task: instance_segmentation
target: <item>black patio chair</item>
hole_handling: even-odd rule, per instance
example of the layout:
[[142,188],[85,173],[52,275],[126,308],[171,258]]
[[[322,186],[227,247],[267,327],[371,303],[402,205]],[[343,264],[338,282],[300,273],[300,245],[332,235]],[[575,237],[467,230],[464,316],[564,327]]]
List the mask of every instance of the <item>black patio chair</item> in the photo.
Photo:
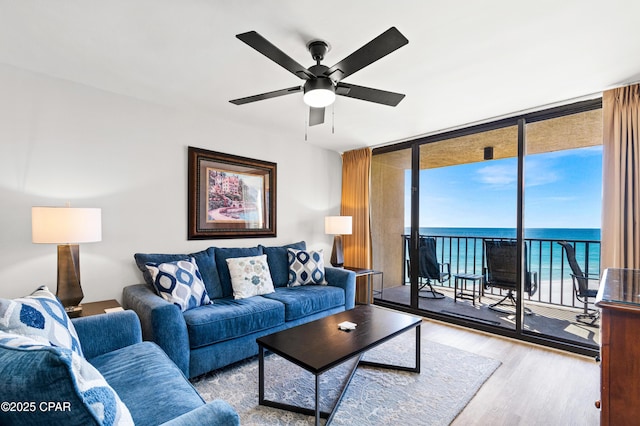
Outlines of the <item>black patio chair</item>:
[[[486,257],[485,283],[485,287],[493,287],[507,290],[507,294],[500,300],[493,304],[489,305],[489,309],[499,312],[509,314],[514,312],[500,308],[500,306],[516,306],[516,301],[514,295],[518,290],[517,283],[517,242],[510,240],[484,240]],[[524,247],[525,269],[525,284],[524,289],[530,296],[534,295],[537,290],[537,273],[528,271],[527,262],[527,247],[525,243]],[[525,307],[524,311],[528,316],[532,313],[530,309]]]
[[574,290],[576,297],[584,306],[583,313],[576,315],[576,321],[594,326],[599,317],[599,310],[594,308],[589,308],[589,298],[594,299],[597,295],[598,289],[589,288],[589,281],[599,281],[599,277],[592,274],[584,273],[580,267],[576,259],[574,246],[565,241],[558,242],[563,248],[568,262],[572,272],[571,274]]
[[[437,291],[433,288],[432,281],[436,281],[442,284],[450,279],[450,263],[439,263],[437,259],[436,248],[436,242],[435,238],[421,236],[419,240],[419,271],[418,293],[419,297],[433,299],[441,299],[446,296],[442,293]],[[407,261],[407,266],[410,276],[411,272],[411,266],[409,261]]]

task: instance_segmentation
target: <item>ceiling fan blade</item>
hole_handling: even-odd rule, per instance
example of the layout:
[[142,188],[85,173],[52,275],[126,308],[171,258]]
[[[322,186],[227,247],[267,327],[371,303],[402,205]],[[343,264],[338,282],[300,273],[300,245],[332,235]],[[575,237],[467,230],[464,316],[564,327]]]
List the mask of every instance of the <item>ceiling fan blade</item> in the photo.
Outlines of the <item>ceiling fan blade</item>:
[[316,79],[315,75],[267,40],[255,31],[250,31],[248,32],[236,35],[237,38],[289,71],[300,78],[305,80],[312,79]]
[[406,96],[403,94],[360,86],[343,83],[338,83],[335,94],[344,96],[391,106],[395,106]]
[[394,27],[392,27],[350,55],[327,70],[324,74],[329,77],[334,81],[337,82],[378,60],[408,43],[408,40]]
[[236,99],[228,101],[236,105],[240,105],[257,101],[263,100],[295,93],[302,91],[302,87],[298,86],[265,93],[257,95]]
[[318,108],[310,107],[309,118],[309,126],[312,126],[324,123],[325,112],[325,108]]

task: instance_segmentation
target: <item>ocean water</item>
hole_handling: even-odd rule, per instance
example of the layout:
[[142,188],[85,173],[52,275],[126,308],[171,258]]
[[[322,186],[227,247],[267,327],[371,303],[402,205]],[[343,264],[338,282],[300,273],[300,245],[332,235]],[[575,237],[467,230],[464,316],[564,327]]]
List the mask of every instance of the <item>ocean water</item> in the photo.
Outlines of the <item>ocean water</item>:
[[[600,228],[525,228],[525,239],[559,240],[574,241],[589,241],[600,240]],[[493,238],[516,238],[516,228],[446,228],[444,227],[438,228],[420,227],[420,234],[427,235],[466,237]],[[409,229],[406,229],[408,235]]]
[[[574,245],[577,260],[583,271],[592,274],[600,274],[600,228],[530,228],[525,230],[525,237],[528,255],[527,259],[529,271],[537,272],[541,281],[570,280],[570,269],[563,250],[557,241],[567,241]],[[482,273],[483,264],[483,239],[496,238],[515,238],[516,228],[420,228],[420,235],[432,236],[436,237],[438,258],[440,263],[450,263],[452,272],[467,272]],[[409,235],[409,228],[404,231]]]

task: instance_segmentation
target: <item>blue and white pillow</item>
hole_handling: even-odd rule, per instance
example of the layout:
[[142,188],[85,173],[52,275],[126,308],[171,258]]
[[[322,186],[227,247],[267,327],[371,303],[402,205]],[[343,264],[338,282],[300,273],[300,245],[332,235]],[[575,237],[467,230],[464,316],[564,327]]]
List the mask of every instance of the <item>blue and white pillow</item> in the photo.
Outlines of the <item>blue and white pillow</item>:
[[83,355],[78,336],[74,327],[62,305],[53,293],[45,286],[41,286],[29,296],[12,300],[8,299],[0,299],[0,331],[26,336],[44,345],[65,348],[73,351],[82,357]]
[[291,287],[302,285],[314,284],[319,285],[326,285],[323,252],[322,250],[313,251],[299,250],[288,248],[289,279],[288,286]]
[[242,299],[254,296],[272,293],[275,291],[271,275],[267,261],[267,255],[260,255],[247,257],[231,258],[226,259],[230,274],[233,291],[234,299]]
[[[134,425],[130,412],[126,406],[97,369],[77,353],[66,348],[54,347],[42,343],[26,336],[12,333],[0,332],[0,345],[21,350],[36,351],[49,351],[59,358],[68,369],[70,378],[74,386],[69,386],[69,389],[75,392],[88,410],[92,412],[101,425]],[[51,394],[52,401],[59,396],[56,387],[43,383],[44,387],[49,389],[56,394]],[[36,371],[30,374],[37,374]]]
[[51,345],[36,341],[35,339],[19,334],[12,333],[0,331],[0,345],[4,345],[10,347],[21,349],[31,350],[40,349],[46,347],[53,347]]
[[153,281],[154,288],[161,297],[169,302],[174,304],[184,311],[203,305],[210,304],[210,300],[197,265],[193,257],[188,260],[183,260],[161,263],[147,263],[146,266],[150,273]]

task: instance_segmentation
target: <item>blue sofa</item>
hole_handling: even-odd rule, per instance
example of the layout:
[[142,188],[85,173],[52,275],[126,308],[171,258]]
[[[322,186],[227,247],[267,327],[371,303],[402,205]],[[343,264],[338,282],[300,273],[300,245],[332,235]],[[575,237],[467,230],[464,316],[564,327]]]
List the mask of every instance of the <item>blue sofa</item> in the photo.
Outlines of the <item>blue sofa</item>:
[[[15,410],[1,410],[0,415],[0,424],[52,425],[56,424],[73,425],[121,424],[152,425],[190,425],[194,424],[223,425],[240,425],[239,417],[232,407],[219,399],[206,404],[183,374],[156,344],[142,341],[140,322],[133,311],[124,311],[72,320],[82,348],[84,360],[67,350],[53,346],[42,346],[22,345],[18,347],[7,345],[7,335],[0,334],[0,395],[3,402],[15,402]],[[87,404],[103,395],[104,388],[91,392],[83,392],[82,387],[87,385],[87,378],[78,373],[82,370],[86,372],[88,367],[77,367],[87,360],[103,377],[94,372],[92,379],[106,380],[128,410],[127,414],[114,419],[111,415],[102,419],[96,418],[95,410],[89,408]]]
[[[192,378],[258,354],[256,338],[339,312],[353,308],[355,304],[355,273],[343,269],[325,268],[326,285],[308,285],[288,287],[289,275],[287,248],[305,250],[306,244],[302,242],[276,247],[224,248],[212,247],[198,253],[184,254],[138,254],[134,256],[138,267],[142,272],[146,283],[129,286],[123,289],[123,306],[136,312],[141,320],[143,337],[158,344],[184,373],[187,377]],[[182,260],[194,257],[199,269],[205,286],[212,303],[184,311],[157,295],[153,288],[145,265],[150,262],[164,262]],[[276,292],[242,299],[234,299],[229,270],[225,259],[261,255],[265,255]]]

